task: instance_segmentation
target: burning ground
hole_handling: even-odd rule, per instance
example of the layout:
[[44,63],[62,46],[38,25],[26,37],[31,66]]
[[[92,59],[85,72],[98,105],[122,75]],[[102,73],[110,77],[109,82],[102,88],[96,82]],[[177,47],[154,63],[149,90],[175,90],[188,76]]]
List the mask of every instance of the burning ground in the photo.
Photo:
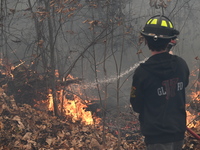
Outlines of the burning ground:
[[[121,129],[121,131],[128,133],[121,136],[119,141],[118,136],[109,125],[104,128],[100,122],[98,125],[87,125],[81,122],[81,120],[74,122],[72,118],[68,116],[68,117],[59,118],[51,115],[44,111],[34,109],[29,104],[25,104],[18,106],[15,103],[15,101],[12,96],[7,97],[1,88],[0,101],[0,115],[1,113],[0,122],[0,149],[5,150],[11,150],[15,149],[24,150],[56,150],[54,149],[63,150],[116,150],[119,146],[121,150],[133,150],[131,149],[140,150],[145,149],[142,136],[137,132],[130,132],[133,131],[130,127],[128,128]],[[199,141],[192,136],[187,132],[185,141],[184,150],[196,150],[200,148]],[[200,126],[192,129],[198,134],[200,134]],[[132,126],[134,123],[132,121]]]
[[[81,122],[81,120],[74,122],[71,117],[59,118],[51,115],[46,112],[37,110],[33,108],[28,104],[24,104],[20,106],[15,105],[15,102],[12,96],[10,97],[6,96],[1,88],[1,101],[0,105],[1,109],[0,126],[0,149],[5,150],[20,149],[35,150],[39,149],[48,150],[53,150],[57,149],[64,150],[98,150],[107,149],[111,150],[117,149],[118,143],[118,138],[110,132],[108,126],[103,130],[101,125],[87,125]],[[132,149],[134,146],[140,149],[143,147],[142,140],[140,140],[129,142],[124,138],[121,138],[120,149]],[[7,102],[11,100],[12,104]]]

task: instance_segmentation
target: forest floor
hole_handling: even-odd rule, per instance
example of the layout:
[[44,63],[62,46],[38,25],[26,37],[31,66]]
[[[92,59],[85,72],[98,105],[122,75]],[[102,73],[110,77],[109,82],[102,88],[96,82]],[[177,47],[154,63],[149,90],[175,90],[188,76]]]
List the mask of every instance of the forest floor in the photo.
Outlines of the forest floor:
[[[121,136],[114,134],[106,126],[103,130],[103,126],[101,124],[97,125],[85,125],[79,122],[78,121],[74,123],[70,118],[59,118],[52,115],[47,112],[39,110],[33,108],[29,105],[25,104],[18,106],[13,103],[13,97],[6,96],[4,92],[0,89],[0,150],[118,150],[144,150],[145,146],[143,141],[143,137],[137,132],[130,135],[125,135]],[[200,142],[189,133],[187,131],[186,134],[185,143],[182,150],[200,150]],[[200,136],[200,125],[198,127],[191,129]]]

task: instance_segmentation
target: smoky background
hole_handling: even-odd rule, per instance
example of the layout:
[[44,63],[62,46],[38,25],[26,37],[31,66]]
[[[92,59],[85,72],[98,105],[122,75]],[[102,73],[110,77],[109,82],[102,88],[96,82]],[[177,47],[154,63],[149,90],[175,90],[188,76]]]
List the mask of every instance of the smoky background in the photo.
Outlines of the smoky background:
[[[121,120],[120,115],[133,113],[129,103],[129,98],[133,72],[139,62],[142,62],[145,58],[150,57],[150,52],[144,42],[139,41],[140,31],[146,22],[151,16],[159,14],[164,14],[173,22],[176,29],[180,31],[179,39],[177,45],[172,49],[173,53],[185,59],[192,73],[190,83],[187,90],[187,95],[193,90],[198,90],[199,56],[199,44],[200,2],[197,0],[140,0],[76,0],[72,1],[64,0],[15,0],[1,0],[0,19],[0,52],[1,62],[9,66],[16,66],[22,63],[28,66],[28,68],[40,74],[44,74],[50,70],[50,74],[54,76],[56,70],[58,70],[60,80],[67,77],[69,74],[82,80],[81,85],[84,92],[83,99],[93,97],[96,103],[100,104],[101,109],[114,120],[118,117],[117,125]],[[191,98],[187,96],[187,101],[190,102]],[[56,78],[54,77],[52,83]]]

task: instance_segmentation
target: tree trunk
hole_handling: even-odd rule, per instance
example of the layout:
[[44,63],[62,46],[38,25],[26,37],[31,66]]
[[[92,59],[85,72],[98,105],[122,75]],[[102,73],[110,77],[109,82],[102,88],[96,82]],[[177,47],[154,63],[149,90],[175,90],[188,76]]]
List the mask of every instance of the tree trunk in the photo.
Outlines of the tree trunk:
[[[50,16],[46,17],[48,18],[48,25],[49,35],[49,39],[50,55],[50,64],[51,72],[50,70],[51,78],[51,86],[53,99],[54,109],[55,116],[59,116],[59,112],[58,107],[56,94],[55,81],[55,51],[53,35],[53,28],[52,21]],[[48,0],[45,4],[46,9],[49,14],[51,13],[50,10],[50,0]]]

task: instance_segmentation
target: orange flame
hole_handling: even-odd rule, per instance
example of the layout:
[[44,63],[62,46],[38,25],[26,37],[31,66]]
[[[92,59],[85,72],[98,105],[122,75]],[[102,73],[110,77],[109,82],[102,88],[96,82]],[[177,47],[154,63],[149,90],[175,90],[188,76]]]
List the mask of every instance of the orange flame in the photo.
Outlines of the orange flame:
[[53,111],[53,95],[51,94],[48,95],[49,102],[49,106],[48,107],[50,111]]
[[92,113],[90,111],[86,111],[85,108],[88,106],[86,105],[82,103],[81,104],[81,99],[75,95],[74,100],[66,100],[64,106],[66,108],[64,108],[66,112],[66,115],[69,115],[73,117],[72,119],[74,122],[78,120],[80,120],[86,124],[94,124],[94,119],[93,121]]
[[[100,123],[101,119],[94,116],[93,116],[91,111],[86,111],[88,101],[86,100],[81,99],[78,95],[83,95],[80,88],[77,86],[74,88],[73,88],[70,86],[66,88],[70,91],[74,91],[72,92],[77,94],[75,94],[69,93],[73,96],[66,96],[66,93],[65,95],[64,90],[57,91],[58,100],[62,103],[60,104],[63,105],[63,111],[67,116],[71,116],[73,122],[80,121],[85,124],[87,125],[98,124]],[[49,110],[53,111],[53,98],[52,94],[49,94],[49,107],[48,105]],[[71,79],[73,78],[70,74],[69,78]],[[58,107],[62,108],[61,106]],[[50,91],[49,91],[50,93],[52,92]]]

